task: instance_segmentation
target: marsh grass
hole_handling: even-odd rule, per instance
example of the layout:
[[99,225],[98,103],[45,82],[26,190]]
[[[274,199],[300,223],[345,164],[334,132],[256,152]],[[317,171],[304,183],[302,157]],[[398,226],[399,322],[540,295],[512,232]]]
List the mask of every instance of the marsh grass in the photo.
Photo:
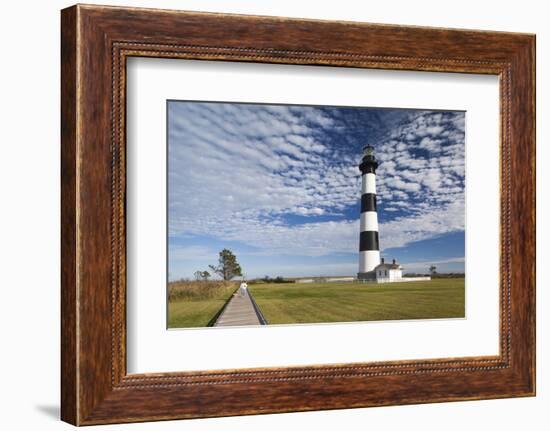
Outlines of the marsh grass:
[[168,288],[168,301],[174,301],[183,299],[192,300],[214,299],[227,296],[227,294],[231,294],[237,287],[237,282],[223,281],[178,281],[169,283]]
[[216,281],[180,281],[168,283],[168,328],[181,328],[204,327],[209,325],[238,287],[238,282]]

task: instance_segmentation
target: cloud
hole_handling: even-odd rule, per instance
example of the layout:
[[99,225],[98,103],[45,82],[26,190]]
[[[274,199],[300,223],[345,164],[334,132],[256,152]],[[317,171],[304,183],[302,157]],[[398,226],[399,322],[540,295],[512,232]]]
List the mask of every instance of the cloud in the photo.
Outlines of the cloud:
[[[320,113],[305,115],[307,122],[296,125],[299,120],[289,107],[267,107],[259,110],[247,105],[232,105],[171,103],[169,107],[170,122],[169,141],[170,148],[169,191],[169,207],[171,226],[178,224],[178,220],[184,219],[211,218],[220,214],[231,218],[235,213],[253,209],[258,215],[291,213],[320,215],[328,209],[352,204],[357,198],[357,172],[349,169],[349,161],[329,164],[320,154],[326,151],[326,144],[319,139],[318,128],[331,125],[333,121]],[[232,199],[230,203],[223,200],[229,189]],[[299,130],[303,135],[295,134]]]
[[[356,253],[358,249],[358,208],[360,177],[357,167],[363,144],[373,141],[380,164],[377,174],[381,247],[404,247],[412,242],[464,229],[464,114],[452,112],[334,108],[233,104],[169,102],[169,233],[171,237],[190,236],[205,236],[228,241],[239,241],[267,255],[323,256],[333,253]],[[187,249],[178,253],[200,254],[201,250]]]
[[[421,208],[423,204],[428,204],[435,210],[443,214],[447,205],[453,201],[464,201],[464,172],[465,168],[464,151],[464,112],[433,112],[419,111],[400,126],[395,128],[390,133],[391,138],[382,143],[379,150],[382,162],[378,172],[381,181],[378,193],[382,201],[387,202],[397,199],[401,202],[407,203],[412,213]],[[459,220],[464,230],[464,214],[460,214]]]
[[394,177],[394,178],[391,182],[392,186],[398,189],[411,192],[416,192],[420,190],[421,189],[421,185],[417,183],[403,181],[398,177]]
[[419,148],[425,149],[431,152],[437,151],[440,147],[441,142],[440,140],[436,140],[429,137],[426,137],[422,138],[419,144]]
[[416,214],[397,218],[385,223],[381,223],[379,227],[380,245],[382,249],[391,248],[402,247],[410,243],[431,238],[435,236],[451,232],[460,231],[464,229],[464,201],[458,200],[449,203],[442,208],[425,209]]
[[[211,236],[215,229],[215,235],[228,241],[239,241],[254,247],[261,251],[256,254],[271,255],[323,256],[335,253],[354,253],[358,251],[359,220],[350,220],[313,222],[296,225],[285,224],[279,221],[270,219],[259,220],[252,218],[238,216],[229,220],[203,220],[180,226],[181,230],[200,236]],[[427,239],[449,232],[459,231],[463,228],[462,219],[464,212],[463,202],[453,202],[444,209],[426,209],[417,214],[397,218],[379,225],[381,250],[402,247],[410,243]]]

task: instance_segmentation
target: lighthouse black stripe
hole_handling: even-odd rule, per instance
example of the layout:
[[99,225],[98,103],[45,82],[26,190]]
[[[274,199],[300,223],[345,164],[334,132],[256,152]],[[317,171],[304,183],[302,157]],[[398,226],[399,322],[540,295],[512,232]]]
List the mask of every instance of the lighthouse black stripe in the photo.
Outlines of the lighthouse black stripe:
[[362,195],[361,200],[361,212],[373,211],[377,211],[376,202],[376,194],[370,193],[366,193]]
[[369,161],[371,162],[364,162],[360,164],[359,169],[360,169],[362,174],[373,173],[375,175],[378,164],[375,162]]
[[360,251],[379,250],[379,240],[377,231],[364,231],[360,233]]

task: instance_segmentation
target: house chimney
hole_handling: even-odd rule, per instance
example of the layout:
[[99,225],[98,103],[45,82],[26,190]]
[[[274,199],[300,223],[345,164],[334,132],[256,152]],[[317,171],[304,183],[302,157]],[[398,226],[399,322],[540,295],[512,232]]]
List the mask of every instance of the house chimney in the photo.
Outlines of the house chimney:
[[392,262],[394,264],[396,264],[396,260],[394,258]]
[[384,264],[384,258],[381,258],[381,263]]

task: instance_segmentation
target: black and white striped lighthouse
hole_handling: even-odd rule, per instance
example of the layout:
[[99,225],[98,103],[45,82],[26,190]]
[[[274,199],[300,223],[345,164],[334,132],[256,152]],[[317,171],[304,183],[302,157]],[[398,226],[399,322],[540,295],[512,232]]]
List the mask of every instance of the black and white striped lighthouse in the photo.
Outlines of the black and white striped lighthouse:
[[380,259],[376,197],[376,171],[378,164],[374,155],[374,148],[369,145],[363,148],[363,156],[359,168],[362,176],[361,199],[360,230],[359,253],[359,266],[358,279],[368,279],[375,278],[373,270],[380,264]]

